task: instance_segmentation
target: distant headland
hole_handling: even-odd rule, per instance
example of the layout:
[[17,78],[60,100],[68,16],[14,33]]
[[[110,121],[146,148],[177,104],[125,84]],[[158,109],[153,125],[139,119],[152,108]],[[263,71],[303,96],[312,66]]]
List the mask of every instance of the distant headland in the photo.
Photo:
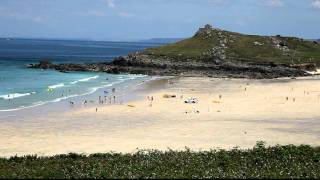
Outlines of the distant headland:
[[297,77],[310,75],[307,71],[315,71],[320,64],[320,43],[317,41],[310,41],[294,37],[283,37],[279,35],[271,36],[248,35],[227,31],[212,27],[211,25],[206,25],[197,31],[193,37],[170,44],[154,48],[150,48],[140,52],[134,52],[125,57],[120,57],[116,58],[111,62],[105,62],[90,64],[53,64],[49,61],[42,61],[38,64],[32,64],[28,66],[31,68],[54,69],[64,72],[71,71],[99,71],[111,73],[125,73],[155,75],[195,76],[223,77],[240,78],[269,79],[283,77]]

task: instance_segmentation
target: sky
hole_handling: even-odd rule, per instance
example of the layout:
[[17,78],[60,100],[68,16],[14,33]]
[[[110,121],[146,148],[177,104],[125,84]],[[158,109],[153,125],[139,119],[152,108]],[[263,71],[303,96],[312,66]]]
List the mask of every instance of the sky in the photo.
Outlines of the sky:
[[0,0],[0,37],[46,38],[59,39],[116,40],[137,40],[153,38],[183,38],[192,36],[200,26],[207,24],[211,24],[215,27],[231,31],[249,34],[270,35],[296,36],[309,39],[320,39],[320,0]]

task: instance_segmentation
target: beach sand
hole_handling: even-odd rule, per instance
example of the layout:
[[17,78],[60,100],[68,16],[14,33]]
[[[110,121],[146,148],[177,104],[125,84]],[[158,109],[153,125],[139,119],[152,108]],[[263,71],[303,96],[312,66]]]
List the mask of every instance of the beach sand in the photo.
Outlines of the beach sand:
[[[50,155],[72,152],[83,153],[123,152],[128,153],[134,152],[138,149],[183,150],[187,147],[195,151],[200,150],[240,148],[252,148],[259,141],[265,141],[268,145],[283,144],[307,144],[315,146],[320,146],[320,82],[319,77],[292,79],[262,80],[201,78],[188,77],[183,77],[164,80],[156,80],[145,84],[143,89],[153,89],[149,91],[145,90],[144,97],[138,100],[114,105],[102,105],[95,107],[81,108],[61,113],[55,113],[49,114],[45,117],[35,117],[31,119],[24,119],[13,121],[0,121],[0,156],[23,155],[27,154]],[[183,101],[196,97],[197,103],[189,104]],[[175,95],[175,98],[164,98],[163,95]]]

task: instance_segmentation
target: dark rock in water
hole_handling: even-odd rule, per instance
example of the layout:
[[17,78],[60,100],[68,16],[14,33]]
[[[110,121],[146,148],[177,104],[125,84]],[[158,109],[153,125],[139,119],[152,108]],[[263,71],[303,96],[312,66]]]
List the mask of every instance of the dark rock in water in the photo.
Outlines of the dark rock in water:
[[44,69],[48,69],[49,68],[53,65],[51,61],[49,60],[41,60],[39,64],[40,68]]
[[29,68],[33,68],[48,69],[54,69],[55,65],[53,64],[52,63],[50,60],[42,60],[38,63],[40,64],[29,64],[28,66]]
[[114,65],[123,66],[127,66],[128,64],[127,58],[126,60],[125,58],[121,56],[116,58],[112,61],[113,66]]
[[120,74],[120,72],[121,72],[119,68],[115,67],[111,68],[110,68],[106,70],[107,73],[116,74]]

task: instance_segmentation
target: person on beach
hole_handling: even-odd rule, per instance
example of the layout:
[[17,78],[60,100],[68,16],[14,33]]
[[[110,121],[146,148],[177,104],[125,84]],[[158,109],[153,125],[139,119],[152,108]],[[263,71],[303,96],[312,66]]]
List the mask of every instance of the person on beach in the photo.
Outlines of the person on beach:
[[96,113],[98,110],[98,108],[96,108]]

